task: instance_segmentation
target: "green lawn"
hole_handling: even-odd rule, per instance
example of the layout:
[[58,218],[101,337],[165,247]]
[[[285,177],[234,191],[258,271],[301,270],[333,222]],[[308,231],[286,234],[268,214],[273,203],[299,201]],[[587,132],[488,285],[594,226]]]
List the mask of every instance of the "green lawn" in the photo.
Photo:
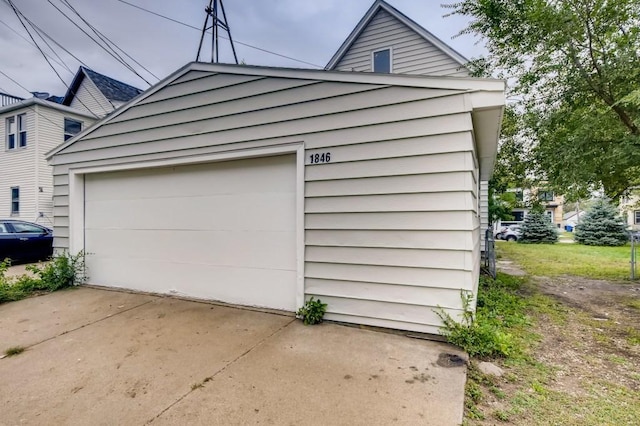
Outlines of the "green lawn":
[[565,274],[598,279],[628,280],[630,276],[630,255],[631,249],[629,245],[618,247],[600,247],[561,243],[553,244],[522,244],[510,242],[496,241],[496,248],[498,257],[503,256],[517,262],[528,274],[538,276],[556,276]]

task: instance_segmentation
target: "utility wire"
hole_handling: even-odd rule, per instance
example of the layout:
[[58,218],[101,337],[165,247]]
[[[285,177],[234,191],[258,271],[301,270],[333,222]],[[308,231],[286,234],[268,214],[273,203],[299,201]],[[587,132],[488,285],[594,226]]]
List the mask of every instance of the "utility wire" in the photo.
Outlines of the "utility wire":
[[[318,68],[325,68],[323,66],[305,61],[271,51],[239,41],[236,38],[233,42],[241,45],[270,54],[301,63],[312,66]],[[129,2],[125,0],[116,0],[122,3],[162,18],[184,26],[201,32],[202,29],[166,16]],[[219,37],[224,39],[229,40],[228,38],[220,35]]]
[[[157,80],[161,79],[157,76],[120,47],[87,21],[73,6],[68,0],[60,0],[78,16],[106,45],[110,47],[114,53],[120,57],[114,48],[118,50],[140,67]],[[148,81],[147,83],[151,85]]]
[[[69,16],[49,0],[47,1],[75,26],[102,49],[131,71],[148,84],[151,85],[150,83],[121,58],[114,54],[102,44],[93,37],[83,28],[79,25]],[[10,1],[12,0],[5,0]]]
[[[0,20],[0,24],[4,25],[6,27],[11,31],[24,40],[33,47],[38,47],[34,44],[27,38],[14,29],[9,25],[1,19]],[[52,56],[48,55],[51,59],[59,65],[64,67],[64,65],[56,59],[51,57]]]
[[[13,3],[12,0],[5,0],[11,7],[18,18],[23,27],[44,58],[48,64],[54,72],[66,87],[69,88],[58,72],[49,60],[35,40],[33,36],[25,24],[22,19],[22,12],[19,11]],[[98,119],[99,117],[88,108],[80,98],[76,98],[88,111]]]
[[19,87],[26,91],[27,93],[32,94],[32,92],[17,81],[8,75],[0,69],[0,74],[1,74]]

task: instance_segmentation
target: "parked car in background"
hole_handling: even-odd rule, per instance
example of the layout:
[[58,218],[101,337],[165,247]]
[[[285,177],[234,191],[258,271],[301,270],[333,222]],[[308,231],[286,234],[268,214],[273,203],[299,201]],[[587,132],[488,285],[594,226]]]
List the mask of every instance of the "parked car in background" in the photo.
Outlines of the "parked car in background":
[[0,262],[8,258],[13,263],[19,262],[45,260],[52,256],[53,250],[53,230],[34,223],[16,220],[0,220]]
[[507,241],[517,241],[520,237],[521,229],[521,225],[511,225],[501,229],[499,233],[496,234],[496,239],[499,239]]

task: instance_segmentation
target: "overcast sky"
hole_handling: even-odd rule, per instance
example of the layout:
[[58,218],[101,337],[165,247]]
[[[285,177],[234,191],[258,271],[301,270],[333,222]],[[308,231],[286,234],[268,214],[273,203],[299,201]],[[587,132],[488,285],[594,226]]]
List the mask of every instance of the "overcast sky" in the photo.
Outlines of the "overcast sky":
[[[224,0],[225,9],[234,40],[323,67],[329,60],[371,5],[374,0]],[[86,20],[160,79],[195,59],[201,32],[167,20],[130,6],[119,0],[67,0]],[[51,5],[56,6],[80,23],[80,19],[63,5],[64,0],[12,0],[23,14],[56,41],[92,69],[145,90],[148,85],[101,49]],[[0,0],[0,70],[31,91],[43,91],[62,96],[67,88],[47,64],[36,48],[19,36],[28,37],[6,0]],[[439,5],[446,0],[387,0],[390,4],[417,22],[469,59],[482,54],[482,48],[472,36],[453,37],[466,26],[466,19],[459,17],[442,17],[448,12]],[[199,28],[203,26],[208,0],[125,0],[128,2]],[[248,64],[301,68],[313,66],[260,51],[240,44],[236,44],[238,59]],[[31,95],[0,73],[0,91],[23,97]],[[75,73],[80,63],[49,41],[66,65]],[[221,62],[234,62],[226,40],[221,40]],[[71,82],[73,74],[54,62],[55,67],[67,85]],[[211,61],[210,36],[206,38],[201,60]],[[152,84],[159,81],[128,60]]]

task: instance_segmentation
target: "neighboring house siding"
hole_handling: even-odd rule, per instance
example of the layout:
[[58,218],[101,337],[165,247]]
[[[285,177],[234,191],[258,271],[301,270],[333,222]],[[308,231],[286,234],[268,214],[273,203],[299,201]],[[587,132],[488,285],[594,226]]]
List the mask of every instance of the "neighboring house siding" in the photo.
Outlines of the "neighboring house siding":
[[371,55],[373,51],[391,47],[393,63],[392,72],[408,74],[444,76],[469,76],[468,72],[464,67],[431,43],[381,8],[376,14],[369,24],[362,32],[347,52],[333,69],[340,71],[353,71],[368,72],[372,71]]
[[485,232],[489,226],[489,181],[480,181],[480,223],[481,245],[481,250],[484,251],[485,249]]
[[38,222],[49,226],[53,226],[53,212],[54,208],[53,195],[53,181],[52,166],[48,164],[45,154],[64,142],[64,119],[67,118],[78,121],[82,123],[82,129],[88,128],[95,121],[81,115],[66,112],[44,107],[37,105],[35,107],[37,112],[38,128],[38,140],[35,163],[37,168],[35,189],[38,200],[38,212],[43,214],[38,218]]
[[113,111],[115,107],[106,98],[89,78],[84,78],[71,102],[70,107],[91,115],[95,114],[96,116],[101,117]]
[[[189,75],[157,92],[54,156],[55,245],[59,250],[69,247],[69,168],[117,164],[304,142],[306,150],[305,185],[305,295],[319,297],[328,304],[328,319],[434,333],[441,323],[435,312],[439,305],[455,317],[462,313],[460,289],[472,290],[477,287],[479,256],[478,168],[474,150],[471,115],[465,95],[458,91],[366,84],[220,74],[205,76],[194,73],[192,80]],[[308,165],[310,153],[331,151],[331,164]]]
[[[36,145],[35,141],[36,135],[36,115],[32,107],[25,107],[0,115],[0,134],[2,138],[2,145],[0,151],[0,218],[13,218],[31,221],[35,220],[37,216],[36,207],[36,190],[34,174],[36,154],[35,156]],[[7,139],[6,118],[26,113],[27,145],[23,148],[18,147],[12,150],[7,150]],[[19,187],[20,195],[20,207],[18,215],[11,215],[11,187]]]

